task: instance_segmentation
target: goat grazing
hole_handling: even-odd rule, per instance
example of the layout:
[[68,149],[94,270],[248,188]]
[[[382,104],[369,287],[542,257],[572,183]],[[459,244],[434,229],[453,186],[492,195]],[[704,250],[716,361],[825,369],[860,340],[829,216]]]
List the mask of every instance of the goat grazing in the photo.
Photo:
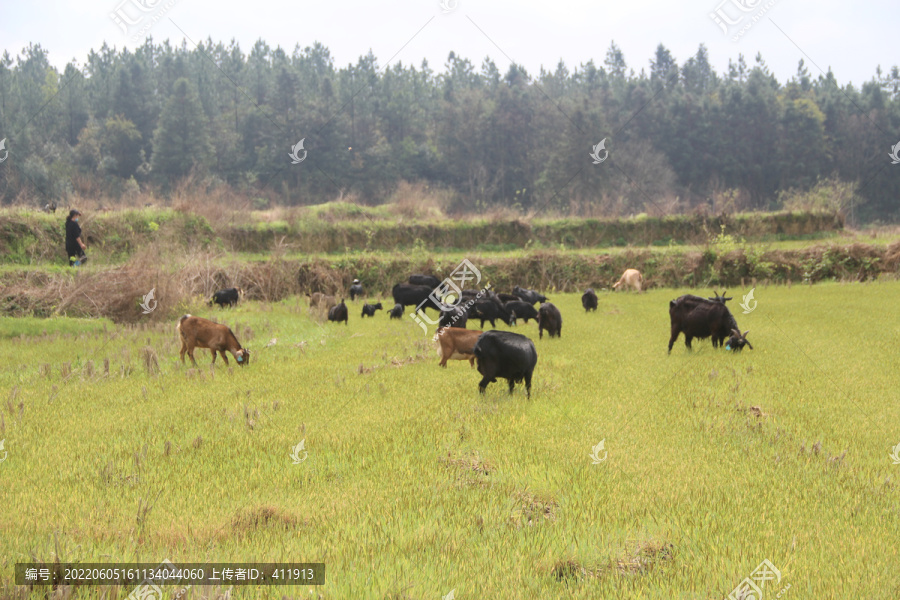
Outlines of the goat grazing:
[[250,351],[243,348],[230,328],[221,324],[217,324],[205,319],[187,314],[180,318],[176,328],[182,342],[180,354],[181,362],[185,362],[185,352],[190,358],[196,367],[196,361],[193,353],[195,348],[205,348],[211,350],[213,365],[219,352],[227,366],[228,364],[227,351],[231,353],[241,367],[250,363]]

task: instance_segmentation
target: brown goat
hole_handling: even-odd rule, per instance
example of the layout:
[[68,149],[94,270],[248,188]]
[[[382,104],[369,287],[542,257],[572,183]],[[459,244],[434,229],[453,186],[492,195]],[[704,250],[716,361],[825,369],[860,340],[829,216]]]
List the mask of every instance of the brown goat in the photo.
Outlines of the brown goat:
[[437,350],[441,359],[439,366],[446,367],[448,359],[461,360],[468,360],[473,368],[475,363],[474,347],[479,337],[484,331],[473,330],[451,327],[443,327],[434,336],[433,340],[439,342]]
[[320,292],[315,292],[311,294],[307,294],[309,306],[311,307],[318,307],[319,302],[321,297],[325,295]]
[[327,311],[337,305],[334,295],[327,295],[320,292],[316,292],[308,294],[309,302],[310,309],[318,308]]
[[240,366],[249,365],[250,357],[249,350],[242,348],[234,334],[227,326],[187,314],[180,318],[176,328],[182,342],[180,357],[184,364],[186,352],[196,367],[196,363],[193,353],[195,348],[205,348],[211,350],[213,365],[219,352],[227,366],[228,364],[227,351],[231,352]]

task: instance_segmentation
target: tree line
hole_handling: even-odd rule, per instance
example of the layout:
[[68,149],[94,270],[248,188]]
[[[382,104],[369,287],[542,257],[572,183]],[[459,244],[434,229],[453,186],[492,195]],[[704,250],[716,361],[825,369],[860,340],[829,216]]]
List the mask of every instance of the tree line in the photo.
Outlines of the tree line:
[[782,208],[789,197],[819,198],[815,190],[848,189],[863,221],[900,219],[900,172],[892,171],[889,153],[900,137],[900,74],[896,65],[859,86],[840,85],[831,71],[813,76],[802,60],[793,78],[779,83],[759,54],[750,65],[742,55],[717,74],[703,45],[681,65],[662,44],[645,67],[633,68],[613,41],[600,66],[591,61],[570,70],[564,63],[532,75],[515,63],[502,71],[489,57],[478,66],[451,51],[442,70],[396,63],[381,67],[372,52],[343,68],[336,68],[328,48],[318,43],[289,52],[258,40],[246,54],[235,41],[176,46],[150,38],[133,51],[102,46],[81,65],[72,61],[60,73],[39,44],[31,44],[14,59],[6,51],[0,60],[0,133],[10,157],[0,165],[0,198],[5,204],[26,198],[41,203],[76,196],[118,197],[144,190],[165,195],[183,178],[290,205],[319,203],[347,194],[372,205],[385,201],[403,180],[446,191],[452,211],[478,211],[501,207],[613,215],[686,211],[714,200],[737,209],[764,210]]

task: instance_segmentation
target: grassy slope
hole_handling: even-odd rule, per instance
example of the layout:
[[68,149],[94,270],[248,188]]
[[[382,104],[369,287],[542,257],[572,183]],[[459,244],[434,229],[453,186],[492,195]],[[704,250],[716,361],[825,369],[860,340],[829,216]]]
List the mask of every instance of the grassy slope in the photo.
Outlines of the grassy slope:
[[[180,367],[171,324],[156,330],[10,341],[0,346],[0,397],[8,459],[0,465],[0,581],[11,581],[11,563],[30,554],[50,560],[56,534],[64,560],[320,561],[328,566],[324,598],[439,598],[455,588],[457,598],[721,598],[767,557],[781,570],[791,598],[900,596],[896,568],[900,510],[889,449],[900,440],[896,397],[897,317],[880,309],[894,304],[900,283],[757,288],[758,308],[748,316],[731,306],[756,349],[739,355],[713,351],[706,341],[690,356],[681,342],[666,356],[669,290],[602,296],[597,314],[584,315],[577,294],[553,297],[564,316],[563,339],[538,341],[534,323],[517,328],[536,339],[539,355],[532,400],[506,394],[503,382],[491,385],[485,398],[477,395],[478,374],[461,361],[440,370],[431,344],[411,320],[361,319],[354,305],[349,327],[314,323],[290,301],[272,307],[251,303],[226,315],[253,331],[251,367],[209,373],[204,353],[199,374]],[[127,362],[131,375],[82,380],[81,364],[107,357],[114,375]],[[148,378],[140,363],[140,349],[149,342],[159,355],[163,374]],[[237,588],[239,597],[306,594],[305,588]],[[293,466],[288,452],[303,438],[310,458]],[[604,439],[609,459],[594,466],[587,454]],[[142,524],[136,518],[139,502],[159,497]],[[568,563],[576,576],[560,581],[551,574]],[[77,375],[64,383],[59,367],[70,360]],[[758,404],[767,415],[760,420],[746,410]],[[38,372],[41,362],[53,365],[49,379]],[[889,319],[865,319],[875,311]]]
[[[512,249],[478,248],[471,250],[452,250],[430,249],[419,252],[372,250],[358,250],[336,253],[300,253],[287,250],[277,254],[279,259],[291,261],[314,261],[320,259],[328,261],[337,266],[342,266],[363,259],[368,263],[375,264],[418,257],[424,262],[430,260],[438,264],[459,262],[465,258],[477,262],[481,259],[521,259],[532,255],[536,250],[543,256],[609,256],[614,258],[649,251],[654,258],[683,256],[692,252],[702,252],[710,248],[722,256],[733,249],[760,255],[772,251],[801,251],[812,246],[842,249],[854,243],[868,244],[884,248],[898,240],[894,235],[874,238],[869,235],[846,233],[820,240],[788,240],[764,242],[750,242],[711,246],[687,244],[664,247],[648,246],[612,247],[581,249],[562,246],[543,249],[537,247]],[[42,273],[49,275],[72,274],[73,270],[60,260],[53,261],[36,260],[25,264],[0,264],[0,277],[24,277],[29,274]],[[275,255],[270,252],[212,253],[214,265],[222,267],[269,262]],[[90,253],[90,264],[81,270],[100,270],[124,265],[127,261],[122,257],[115,258],[98,251]]]
[[[387,254],[398,249],[420,253],[427,251],[457,254],[468,248],[481,252],[509,252],[527,244],[533,248],[572,248],[609,246],[614,252],[627,246],[682,247],[689,240],[705,239],[703,227],[711,227],[711,236],[720,232],[713,216],[705,226],[698,218],[686,215],[656,219],[641,217],[605,221],[579,218],[536,218],[528,222],[512,219],[493,220],[475,216],[464,219],[439,218],[409,219],[393,214],[389,207],[364,207],[331,203],[314,207],[259,211],[232,212],[218,208],[207,218],[200,213],[186,213],[170,209],[150,208],[87,214],[82,223],[91,261],[101,264],[120,264],[150,244],[164,241],[181,246],[187,243],[212,250],[226,248],[266,254],[275,247],[304,255],[326,249],[330,255],[346,254],[363,247]],[[31,266],[65,264],[63,214],[44,214],[22,209],[0,208],[0,255],[5,263]],[[730,216],[728,233],[767,244],[800,239],[805,246],[816,240],[839,239],[831,218],[804,213],[749,213]],[[780,234],[767,233],[780,223]]]

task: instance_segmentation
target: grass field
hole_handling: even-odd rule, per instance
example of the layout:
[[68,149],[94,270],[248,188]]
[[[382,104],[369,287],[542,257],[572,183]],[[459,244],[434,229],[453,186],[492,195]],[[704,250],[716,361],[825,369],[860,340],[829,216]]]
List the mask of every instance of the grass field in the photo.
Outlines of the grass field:
[[[742,315],[738,289],[730,307],[755,348],[739,354],[713,350],[707,339],[688,354],[681,338],[668,356],[668,301],[687,290],[655,290],[642,294],[601,294],[599,311],[585,315],[577,294],[552,296],[563,315],[562,339],[538,339],[534,322],[515,329],[535,339],[539,357],[530,402],[519,385],[510,397],[502,380],[478,395],[479,374],[459,360],[440,370],[432,342],[410,318],[391,322],[385,313],[361,321],[358,302],[351,306],[349,326],[320,323],[295,298],[276,304],[249,302],[230,312],[197,306],[190,312],[226,321],[253,354],[248,368],[209,366],[209,352],[197,350],[198,370],[180,365],[173,323],[142,328],[77,322],[46,326],[0,319],[0,439],[6,440],[0,463],[0,598],[28,596],[12,585],[13,563],[30,560],[84,562],[184,562],[269,561],[326,563],[326,585],[318,587],[235,587],[234,598],[364,598],[455,599],[584,598],[724,598],[766,558],[781,571],[781,581],[769,581],[764,598],[900,598],[900,468],[888,456],[900,440],[898,282],[756,288],[757,309]],[[75,597],[125,598],[131,590],[94,587],[77,590]],[[214,597],[224,589],[191,588],[187,598]],[[290,451],[303,439],[308,458],[294,465]]]

